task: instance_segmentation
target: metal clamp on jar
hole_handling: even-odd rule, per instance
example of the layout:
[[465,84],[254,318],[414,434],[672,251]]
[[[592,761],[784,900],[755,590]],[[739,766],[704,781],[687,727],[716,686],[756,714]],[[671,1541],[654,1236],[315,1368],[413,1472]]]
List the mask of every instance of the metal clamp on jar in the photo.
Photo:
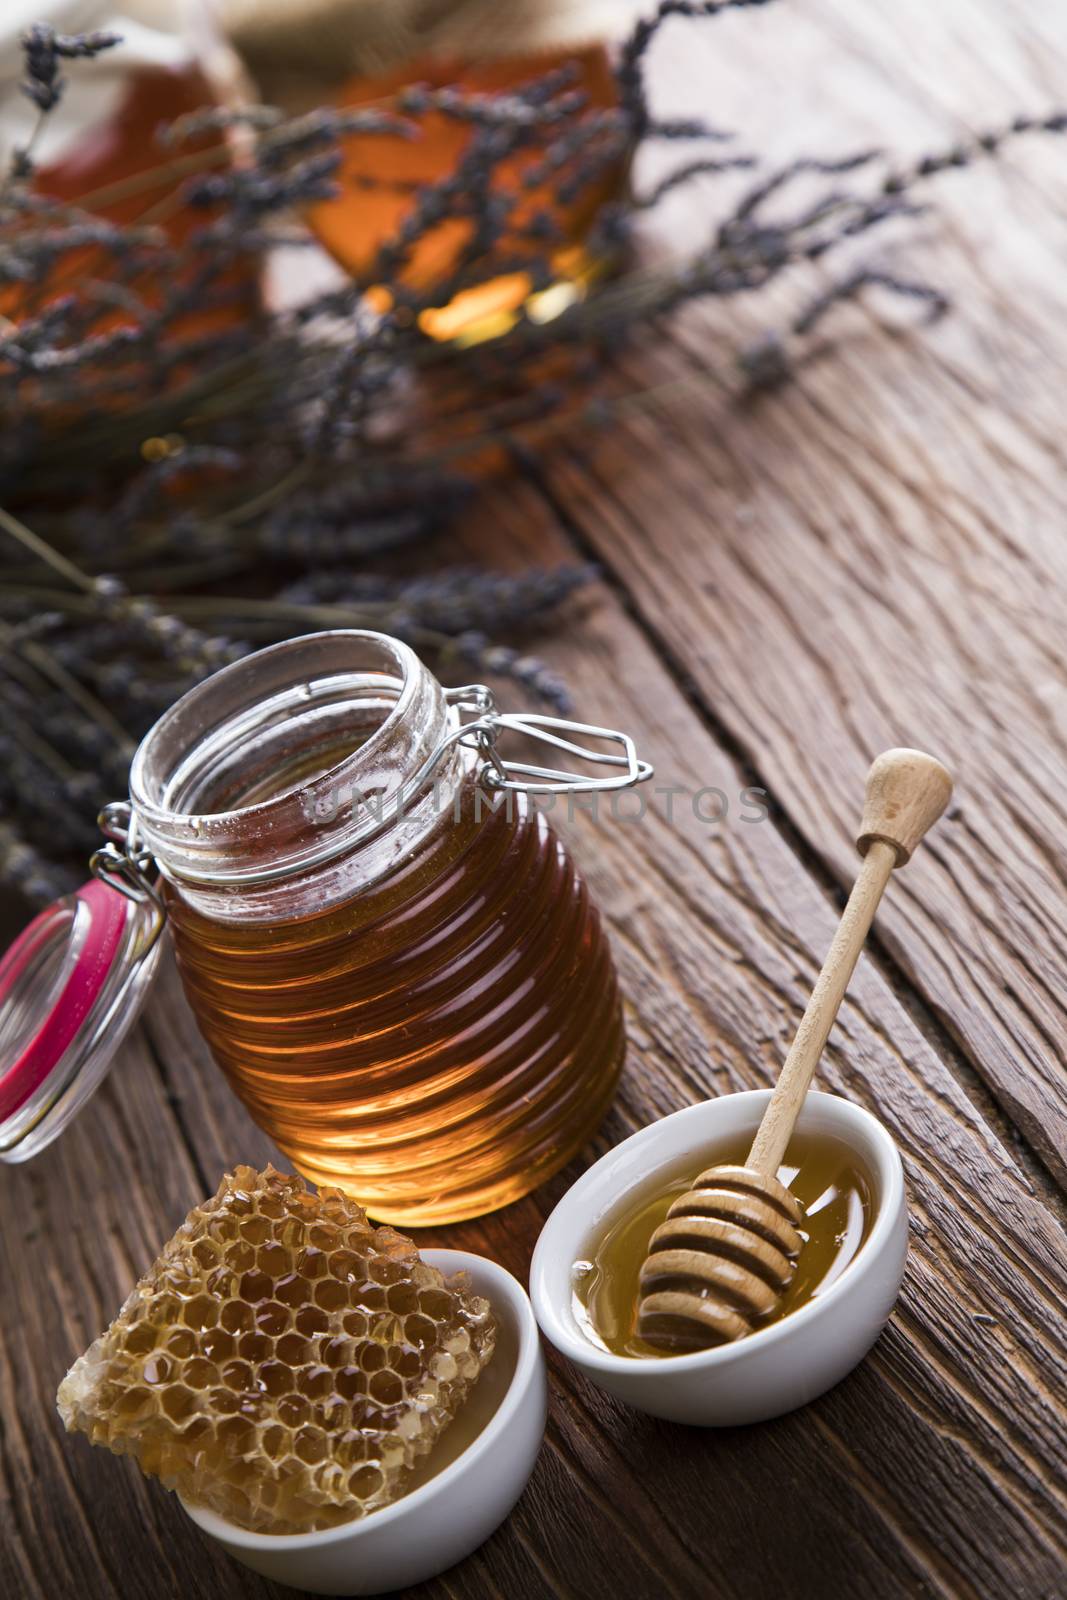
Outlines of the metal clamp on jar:
[[[652,775],[625,734],[556,717],[501,713],[484,685],[446,691],[406,645],[371,631],[336,631],[289,640],[226,667],[178,701],[145,736],[131,767],[130,800],[106,808],[100,820],[108,841],[92,860],[95,880],[35,918],[0,962],[0,1157],[21,1161],[49,1143],[97,1085],[149,990],[168,925],[186,994],[212,1054],[251,1114],[307,1177],[347,1188],[377,1217],[409,1226],[470,1218],[516,1199],[562,1167],[592,1135],[612,1097],[624,1054],[622,1007],[610,951],[584,881],[533,795],[622,788]],[[502,756],[500,738],[510,732],[610,771],[596,776]]]

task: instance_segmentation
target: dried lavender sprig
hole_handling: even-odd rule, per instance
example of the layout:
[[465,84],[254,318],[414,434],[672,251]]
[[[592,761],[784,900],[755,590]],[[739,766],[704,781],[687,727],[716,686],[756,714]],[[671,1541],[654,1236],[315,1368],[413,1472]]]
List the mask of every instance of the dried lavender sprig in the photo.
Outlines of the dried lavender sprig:
[[[616,311],[612,305],[605,306],[604,325],[610,326],[620,318],[626,323],[667,309],[679,299],[701,292],[726,292],[753,280],[751,272],[724,274],[721,264],[712,272],[705,263],[700,270],[690,273],[679,283],[666,285],[663,293],[652,292],[643,304],[640,294],[634,297],[625,287],[625,297],[632,303]],[[755,252],[759,280],[764,279],[771,270],[778,270],[792,259],[801,259],[800,251],[782,248],[782,241],[772,235],[770,239],[775,249],[761,248]],[[921,176],[961,164],[959,151],[939,160],[928,157],[917,165],[915,181]],[[1017,132],[1042,128],[1055,132],[1062,131],[1063,119],[1059,113],[1043,118],[1022,119],[1016,125]],[[571,337],[577,319],[569,317],[547,332],[549,339],[554,332],[565,338]],[[582,312],[587,337],[595,332],[594,299]],[[997,141],[990,135],[976,141],[976,147],[986,149]],[[886,216],[887,212],[875,210],[868,218],[859,217],[859,225],[869,225],[877,215]],[[811,243],[810,250],[816,252],[828,248],[825,239]],[[538,342],[545,342],[546,330],[538,330]],[[901,187],[899,180],[893,187]]]
[[312,150],[327,147],[334,148],[341,139],[361,136],[389,136],[409,141],[419,138],[419,128],[411,119],[378,109],[343,109],[324,107],[286,121],[266,134],[257,145],[257,157],[263,166],[276,168],[284,162]]
[[11,630],[0,624],[0,649],[4,652],[8,670],[29,670],[33,672],[35,689],[42,693],[55,689],[84,716],[86,727],[98,730],[110,740],[121,746],[126,739],[124,731],[107,706],[97,700],[51,653],[48,648],[35,640],[14,641]]
[[144,346],[149,336],[146,328],[120,327],[63,348],[28,350],[16,333],[0,341],[0,361],[27,372],[46,374],[130,355]]
[[[570,702],[565,686],[541,661],[529,654],[496,643],[480,629],[451,635],[429,626],[400,605],[388,613],[388,630],[420,649],[442,653],[446,659],[456,657],[491,674],[511,678],[547,702],[566,712]],[[266,633],[266,637],[288,637],[294,632],[312,631],[325,627],[381,627],[383,619],[378,611],[355,604],[301,604],[280,600],[200,599],[190,597],[173,601],[174,607],[189,614],[227,616],[239,628]]]
[[547,74],[538,81],[543,96],[537,98],[520,90],[506,94],[474,94],[450,88],[434,89],[418,85],[402,90],[397,97],[398,110],[409,116],[421,116],[432,110],[456,120],[487,128],[547,128],[573,117],[587,107],[588,98],[583,91],[563,89],[557,92],[551,75]]
[[85,209],[51,195],[40,194],[22,184],[6,186],[2,196],[3,211],[10,218],[24,219],[45,215],[56,218],[66,218],[83,219],[87,214]]
[[529,691],[539,700],[549,705],[560,715],[567,716],[573,711],[573,701],[569,689],[561,677],[537,657],[510,647],[496,644],[484,633],[473,630],[450,641],[449,650],[478,674],[498,677],[513,681]]
[[581,158],[601,141],[606,142],[615,154],[621,154],[629,144],[629,131],[624,120],[617,111],[608,110],[588,113],[549,142],[542,157],[528,166],[520,179],[526,190],[538,189],[570,165]]
[[212,671],[245,653],[245,646],[225,639],[207,636],[164,613],[150,599],[132,596],[122,581],[110,576],[90,577],[51,547],[11,513],[0,507],[0,527],[36,554],[41,556],[77,589],[89,595],[98,606],[100,615],[133,626],[145,640],[171,659],[178,661],[190,672]]
[[21,91],[44,113],[52,111],[62,98],[66,82],[59,70],[60,59],[91,59],[121,42],[121,35],[107,30],[75,35],[59,34],[47,23],[36,23],[27,30],[22,39],[25,75],[20,84]]
[[[1061,134],[1067,130],[1067,114],[1057,111],[1042,116],[1020,117],[1001,130],[976,136],[972,142],[922,157],[909,168],[892,173],[881,182],[879,195],[872,198],[838,194],[834,205],[846,214],[837,229],[806,239],[793,237],[793,225],[759,226],[747,215],[739,222],[734,212],[719,229],[721,250],[705,252],[671,282],[666,274],[657,281],[646,281],[628,311],[614,305],[615,296],[631,298],[631,285],[623,285],[621,291],[611,284],[580,308],[561,318],[548,334],[568,332],[580,318],[589,337],[597,321],[610,330],[621,313],[629,323],[665,313],[683,300],[702,294],[732,294],[767,281],[793,262],[817,259],[842,241],[894,217],[912,214],[919,208],[907,198],[912,187],[946,171],[956,169],[998,149],[1009,136],[1033,132]],[[546,331],[522,323],[515,329],[515,341],[541,343]],[[806,225],[827,217],[824,203],[819,203],[799,220]],[[865,165],[873,153],[864,151],[833,166]],[[811,170],[811,161],[788,168],[790,174]]]
[[63,626],[65,619],[61,613],[56,611],[44,611],[28,618],[23,618],[8,627],[8,644],[16,648],[28,641],[40,641]]
[[160,229],[121,227],[99,219],[87,218],[58,227],[43,227],[18,236],[0,251],[0,278],[13,282],[42,283],[57,262],[65,255],[88,249],[99,250],[111,256],[114,260],[137,268],[158,263],[160,252],[168,249],[165,238]]
[[186,202],[194,208],[212,208],[222,205],[233,206],[240,217],[284,210],[294,205],[335,197],[338,191],[334,181],[342,159],[340,151],[329,150],[309,157],[283,172],[265,171],[262,167],[238,168],[194,178],[187,182],[184,194]]
[[230,105],[208,105],[159,125],[154,134],[156,144],[163,149],[174,149],[210,133],[242,129],[249,129],[259,132],[275,127],[284,120],[284,114],[279,108],[267,105],[234,106]]
[[865,288],[875,286],[884,288],[899,297],[920,301],[926,305],[931,318],[939,317],[948,310],[951,301],[935,287],[918,280],[907,279],[882,268],[868,265],[856,269],[821,293],[792,322],[792,332],[798,336],[809,334],[833,307],[845,301],[853,299]]
[[[907,167],[892,169],[879,183],[879,194],[871,198],[841,193],[818,202],[806,216],[783,227],[796,229],[829,216],[833,209],[852,212],[841,224],[840,237],[848,237],[892,215],[913,214],[919,209],[906,199],[917,185],[950,171],[966,168],[976,160],[998,152],[1009,139],[1034,132],[1061,134],[1067,131],[1067,112],[1058,110],[1039,116],[1019,116],[999,129],[988,130],[936,152],[927,153]],[[857,170],[885,154],[878,150],[868,150],[841,158],[802,158],[783,167],[756,186],[719,228],[719,239],[725,243],[734,234],[744,237],[737,225],[750,222],[766,201],[798,176],[809,173],[835,175]],[[826,240],[815,247],[818,254],[837,240]],[[904,209],[886,210],[886,201],[897,202]]]
[[[842,240],[892,217],[909,213],[912,207],[899,193],[889,197],[899,202],[892,207],[853,196],[840,195],[818,203],[793,223],[768,228],[753,226],[748,214],[766,194],[763,186],[750,200],[740,222],[732,215],[722,229],[727,247],[720,259],[707,254],[693,269],[679,277],[672,286],[663,280],[658,296],[655,285],[646,306],[639,305],[635,315],[642,318],[669,309],[681,299],[700,293],[728,294],[759,285],[795,260],[815,259]],[[801,171],[848,171],[870,162],[873,152],[865,151],[840,159],[807,162],[772,176],[770,193]],[[566,337],[577,323],[583,324],[588,335],[597,301],[604,305],[608,319],[614,321],[614,309],[605,303],[613,298],[612,288],[558,323],[554,331]],[[831,213],[836,208],[851,210],[851,216],[841,224],[837,232],[803,241],[790,236]],[[924,158],[909,177],[911,183],[960,162],[958,152],[947,159]],[[1020,122],[1016,131],[1027,131],[1041,127],[1053,132],[1063,131],[1059,114]],[[634,321],[633,307],[626,320]]]
[[11,331],[0,336],[0,357],[9,343],[17,342],[25,351],[43,348],[49,338],[58,338],[66,334],[79,307],[75,296],[66,295],[56,299],[34,316],[25,318],[17,324],[11,324]]
[[867,288],[880,287],[901,298],[926,304],[929,321],[938,318],[950,308],[950,300],[941,290],[920,280],[907,279],[882,267],[867,265],[855,269],[814,297],[792,321],[786,334],[770,330],[739,352],[737,359],[738,366],[751,388],[774,388],[787,381],[796,371],[796,361],[791,346],[793,341],[809,335],[831,310],[839,305],[855,299]]
[[[472,222],[470,239],[458,253],[455,269],[446,283],[434,284],[434,303],[443,303],[443,296],[457,293],[456,278],[481,258],[492,261],[495,248],[511,224],[518,196],[493,183],[495,173],[506,159],[544,136],[546,118],[549,135],[556,124],[564,125],[564,140],[573,140],[572,119],[585,108],[585,97],[566,93],[553,98],[552,73],[509,96],[488,97],[498,104],[492,120],[476,119],[471,137],[452,174],[424,187],[393,238],[380,249],[369,280],[375,282],[400,280],[416,245],[425,235],[453,216]],[[601,113],[593,113],[594,124],[600,127]],[[529,118],[523,108],[532,108],[536,115]],[[434,105],[436,92],[425,91]],[[451,91],[441,91],[446,102]]]
[[727,157],[695,160],[680,167],[668,174],[643,195],[636,195],[631,203],[635,209],[646,210],[654,208],[668,194],[699,176],[716,175],[724,172],[750,169],[758,165],[758,157],[741,154]]
[[1038,115],[1019,115],[1000,127],[983,131],[969,139],[960,141],[939,152],[927,153],[908,167],[892,170],[883,181],[882,190],[887,195],[900,194],[919,182],[952,170],[962,170],[972,165],[975,160],[998,154],[1004,144],[1016,137],[1037,133],[1060,135],[1067,132],[1067,110],[1057,108],[1051,112]]
[[276,559],[292,562],[332,564],[399,549],[440,529],[470,499],[472,484],[455,474],[407,467],[397,474],[383,460],[366,462],[355,476],[311,489],[297,488],[277,509],[269,509],[264,519],[253,526],[251,537],[256,548]]
[[802,175],[836,176],[853,172],[869,165],[883,153],[877,149],[867,149],[840,157],[819,158],[807,157],[796,159],[786,164],[763,179],[743,196],[726,222],[725,227],[750,220],[765,205],[766,201]]
[[29,758],[63,785],[77,783],[88,769],[99,773],[116,758],[121,772],[127,767],[135,745],[124,732],[119,739],[95,720],[86,718],[59,696],[37,693],[30,697],[8,674],[4,682],[4,692],[0,709],[0,722]]
[[404,579],[354,574],[339,569],[315,572],[285,587],[280,597],[303,604],[350,603],[402,613],[410,622],[451,636],[527,625],[559,607],[565,599],[594,578],[597,570],[589,564],[570,564],[507,575],[470,567],[457,567]]
[[645,134],[647,138],[681,142],[691,140],[727,141],[735,137],[731,132],[717,128],[707,123],[703,119],[691,117],[678,118],[670,117],[652,118],[648,123]]
[[652,121],[647,95],[644,73],[645,58],[654,39],[664,24],[674,18],[714,18],[730,10],[748,9],[767,4],[769,0],[661,0],[649,18],[639,20],[622,46],[616,71],[621,100],[637,138],[645,137]]
[[69,779],[60,779],[50,766],[40,763],[15,734],[0,729],[0,764],[3,768],[3,785],[11,801],[10,811],[18,816],[34,844],[60,845],[63,854],[76,855],[84,860],[97,838],[92,824],[93,808],[98,802],[100,791],[91,773],[75,774]]
[[118,621],[128,622],[151,646],[189,672],[210,673],[247,653],[247,646],[227,638],[208,635],[190,626],[162,609],[147,597],[131,595],[125,584],[112,575],[102,575],[92,579],[92,592],[99,602],[101,614]]
[[298,561],[351,559],[398,549],[422,539],[442,519],[432,511],[413,509],[353,522],[341,528],[289,513],[269,521],[258,531],[258,544],[265,554],[276,560]]
[[[611,338],[695,293],[725,294],[768,281],[796,262],[830,250],[839,241],[913,208],[893,191],[891,174],[885,194],[872,200],[843,190],[822,195],[801,214],[767,227],[754,218],[723,251],[705,253],[691,270],[659,284],[639,279],[603,296],[598,288],[571,316],[536,330],[535,338],[520,324],[517,338],[506,341],[493,361],[453,352],[430,352],[447,381],[449,423],[474,437],[475,405],[488,421],[501,413],[482,385],[496,385],[505,397],[515,392],[521,380],[530,383],[541,351],[568,347],[572,341]],[[323,352],[297,358],[298,380],[281,396],[275,383],[254,380],[251,404],[201,382],[196,406],[181,401],[175,414],[208,415],[210,428],[237,430],[227,435],[212,431],[201,436],[206,444],[231,449],[235,440],[250,453],[250,504],[262,503],[265,475],[273,507],[283,509],[294,482],[291,453],[265,474],[259,464],[270,439],[293,438],[292,404],[303,405],[315,388],[314,372]],[[508,221],[508,207],[491,198],[491,170],[526,138],[559,142],[558,159],[569,151],[586,180],[603,153],[590,139],[580,153],[572,131],[562,124],[557,133],[516,133],[514,127],[486,130],[501,137],[480,142],[474,174],[475,207],[481,222],[475,248],[463,265],[463,275],[472,278],[487,268]],[[372,432],[380,397],[389,391],[388,377],[382,369],[369,378],[355,373],[350,404],[337,424],[338,461],[350,450],[354,464],[365,450],[373,463],[382,440]],[[424,363],[426,346],[414,342],[397,322],[392,328],[390,348],[371,352],[371,361],[392,363],[394,371],[405,362]],[[831,303],[873,281],[887,287],[908,281],[872,268],[840,281]],[[902,187],[950,167],[965,165],[968,158],[957,149],[940,158],[927,158],[904,177]],[[47,372],[33,376],[42,393],[49,382],[65,403],[69,399],[71,374],[56,372],[54,383]],[[1060,114],[1046,119],[1020,118],[1013,131],[1029,131],[1045,125],[1050,132],[1063,132]],[[33,418],[25,407],[12,432],[33,450]],[[150,647],[144,627],[130,626],[130,650]],[[5,460],[15,460],[20,446],[10,436],[4,440]],[[395,608],[399,623],[416,626],[400,605]],[[176,294],[167,301],[171,317],[182,302]],[[100,387],[110,389],[119,375],[105,374]],[[693,14],[693,7],[672,6],[669,14]],[[581,420],[591,420],[593,404],[576,413]],[[400,459],[385,469],[404,473],[407,465]],[[357,304],[358,288],[347,296],[348,311]],[[231,228],[228,247],[236,252],[240,244]],[[558,415],[544,419],[545,430],[558,426]],[[290,483],[280,496],[271,480],[276,473],[278,484]],[[984,149],[995,148],[998,136],[988,135]],[[537,228],[528,223],[526,236],[533,242]],[[914,286],[914,293],[927,297],[927,286]],[[154,690],[166,693],[157,678]]]

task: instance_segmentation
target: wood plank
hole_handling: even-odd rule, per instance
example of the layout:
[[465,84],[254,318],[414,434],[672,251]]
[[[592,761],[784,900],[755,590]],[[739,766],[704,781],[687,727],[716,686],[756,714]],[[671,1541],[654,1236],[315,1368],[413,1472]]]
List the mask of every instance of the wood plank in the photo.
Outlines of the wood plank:
[[[694,685],[705,712],[799,830],[813,865],[842,885],[851,879],[856,776],[883,745],[928,744],[958,775],[957,809],[901,880],[880,921],[882,947],[922,995],[930,1021],[959,1041],[970,1067],[1061,1180],[1067,1171],[1067,1093],[1063,1048],[1067,993],[1065,706],[1062,614],[1067,574],[1061,395],[1067,360],[1067,287],[1062,145],[1019,142],[1000,166],[951,177],[936,192],[944,220],[902,225],[920,236],[922,273],[952,290],[957,309],[939,328],[889,332],[863,312],[838,313],[833,348],[783,391],[739,407],[721,385],[726,358],[769,314],[755,306],[691,309],[665,338],[623,363],[626,388],[654,391],[617,426],[552,457],[546,481],[580,538],[628,591],[646,627]],[[1037,5],[993,9],[975,0],[896,6],[878,21],[837,0],[768,12],[758,27],[688,34],[668,66],[677,111],[714,98],[721,119],[784,153],[889,143],[913,154],[1026,109],[1045,109],[1067,61],[1067,14]],[[670,219],[672,249],[708,224],[693,207]],[[899,227],[888,259],[903,265]]]
[[[743,416],[718,404],[666,409],[555,469],[580,515],[579,535],[624,576],[641,630],[604,589],[548,652],[574,686],[581,713],[632,729],[665,783],[740,791],[757,756],[780,807],[777,822],[710,826],[661,793],[643,823],[565,823],[608,917],[630,1005],[631,1054],[620,1099],[595,1148],[698,1096],[771,1080],[835,922],[830,879],[846,881],[857,784],[875,743],[940,734],[951,757],[971,749],[956,724],[969,716],[991,770],[1034,746],[1034,676],[1047,690],[1045,736],[1058,732],[1055,485],[1048,464],[1059,459],[1055,394],[1031,364],[1046,344],[1040,315],[1000,300],[993,334],[978,301],[922,351],[878,336]],[[1021,796],[981,784],[975,755],[960,816],[890,890],[884,952],[863,961],[826,1060],[823,1082],[874,1109],[902,1146],[912,1203],[912,1252],[901,1306],[875,1352],[848,1381],[805,1411],[760,1428],[713,1433],[665,1426],[615,1405],[555,1360],[550,1438],[518,1511],[478,1555],[417,1593],[419,1600],[567,1597],[882,1597],[1058,1594],[1067,1550],[1063,1237],[1050,1197],[979,1085],[929,1025],[937,1006],[1003,1104],[1022,1119],[1060,1105],[1052,1078],[1025,1085],[1008,1071],[1011,1042],[1025,1062],[1038,1050],[1023,956],[1052,987],[1062,975],[1057,914],[1058,762],[1046,754],[1027,791],[1041,829],[993,873],[986,822],[1007,829]],[[114,1077],[62,1141],[32,1166],[2,1172],[0,1351],[0,1593],[37,1597],[283,1595],[214,1553],[136,1469],[63,1434],[52,1396],[66,1365],[108,1319],[162,1239],[226,1166],[270,1153],[208,1060],[170,973]],[[863,96],[836,83],[854,12],[828,6],[771,11],[752,34],[725,18],[713,66],[690,65],[704,84],[758,72],[781,112],[815,104],[867,126]],[[573,550],[534,492],[518,485],[487,498],[462,534],[468,551],[505,566],[562,559]],[[438,1237],[483,1250],[524,1276],[540,1220],[574,1171],[521,1205]],[[681,328],[676,351],[643,356],[635,382],[693,372],[724,339],[722,323],[698,314]],[[1000,12],[956,4],[926,21],[913,1],[897,13],[917,37],[970,52],[966,17],[1004,37]],[[901,705],[919,726],[910,734],[876,696],[867,641],[898,650]],[[919,700],[908,586],[924,598],[917,614],[937,649],[939,706]],[[919,114],[895,86],[901,49],[871,22],[895,81],[869,68],[870,104]],[[865,460],[848,386],[892,443],[894,474]],[[1041,76],[1020,42],[987,69],[1005,95]],[[819,747],[800,765],[788,734],[823,696]],[[1005,198],[1050,228],[1038,155],[1029,190]],[[647,642],[651,630],[698,686],[694,707]],[[940,394],[936,462],[912,413]],[[996,1006],[963,977],[977,970],[983,992],[1007,969],[1020,989]],[[877,562],[894,604],[884,615],[862,582]],[[1027,623],[1009,634],[989,606],[1009,594]],[[864,633],[845,650],[839,608],[859,604]],[[882,501],[895,513],[899,544],[886,574]],[[947,252],[953,279],[979,293],[979,268]],[[770,676],[745,689],[754,639]],[[957,81],[918,52],[907,72]],[[967,900],[967,863],[982,872],[981,904]],[[1052,24],[1030,0],[1028,42]],[[1025,271],[1050,294],[1048,257]],[[958,634],[945,619],[961,591],[966,601]],[[813,656],[805,621],[817,622],[826,644]],[[1055,995],[1040,1026],[1060,1021]],[[898,981],[913,973],[923,1003]],[[992,361],[1003,386],[990,402]],[[997,663],[1006,636],[1017,658]]]
[[[913,1194],[913,1253],[903,1310],[873,1361],[810,1412],[774,1425],[775,1445],[750,1430],[736,1435],[744,1482],[752,1489],[770,1447],[802,1478],[813,1470],[811,1416],[822,1418],[835,1450],[818,1448],[827,1499],[848,1508],[840,1526],[789,1530],[798,1550],[815,1551],[843,1538],[847,1563],[871,1569],[871,1590],[890,1592],[905,1579],[878,1576],[871,1557],[856,1554],[856,1529],[874,1551],[906,1552],[934,1588],[982,1594],[987,1550],[972,1567],[966,1552],[988,1511],[956,1502],[953,1485],[985,1476],[991,1509],[1004,1489],[1035,1513],[1054,1550],[1063,1546],[1062,1499],[1043,1465],[1048,1440],[1067,1450],[1057,1395],[1067,1356],[1057,1309],[1064,1264],[1062,1231],[946,1063],[930,1047],[871,962],[864,959],[822,1080],[871,1106],[892,1130],[904,1150]],[[836,914],[771,824],[708,826],[676,803],[670,825],[663,795],[645,824],[583,825],[575,840],[609,916],[633,1010],[631,1062],[620,1111],[626,1127],[705,1094],[770,1081],[795,1025],[833,928]],[[582,618],[582,650],[554,645],[549,655],[574,681],[580,713],[641,732],[640,748],[656,762],[659,783],[737,793],[748,778],[716,745],[612,604]],[[621,1454],[671,1485],[672,1498],[702,1478],[670,1464],[677,1431],[661,1429],[590,1396],[595,1415],[610,1415]],[[514,492],[500,497],[494,522],[498,547],[514,561],[550,559],[556,548]],[[755,1595],[778,1579],[787,1541],[773,1536],[769,1514],[758,1535],[767,1545],[766,1567],[744,1578]],[[1020,1315],[1033,1313],[1031,1271],[1040,1258],[1042,1286],[1024,1378],[1007,1370],[1022,1353]],[[727,1529],[694,1505],[692,1527],[704,1530],[704,1546],[718,1549]],[[665,1433],[663,1455],[646,1468],[646,1433]],[[1021,1201],[1043,1241],[1034,1254],[1028,1221],[1012,1239]],[[1043,1393],[1038,1416],[1023,1422],[1029,1383]],[[1013,1467],[1000,1452],[1005,1435],[1024,1450]],[[694,1445],[710,1468],[723,1440]],[[1010,1339],[1011,1360],[986,1343],[990,1336]],[[1012,1534],[1005,1582],[1023,1542]],[[884,1517],[891,1535],[869,1533],[870,1522]],[[785,1469],[781,1459],[768,1472],[769,1483]],[[1011,1583],[1039,1582],[1014,1570]],[[811,1498],[804,1497],[803,1518],[815,1514]],[[992,1314],[996,1328],[973,1320]]]
[[[870,1106],[889,1126],[904,1152],[912,1204],[912,1254],[901,1308],[872,1357],[838,1389],[803,1412],[764,1427],[716,1433],[669,1428],[607,1400],[556,1361],[550,1439],[517,1512],[485,1548],[420,1597],[670,1595],[752,1600],[769,1592],[838,1595],[1053,1593],[1064,1556],[1062,1485],[1067,1453],[1056,1404],[1066,1362],[1056,1318],[1067,1290],[1059,1229],[1004,1145],[902,1008],[873,962],[864,959],[827,1060],[822,1082]],[[223,1166],[270,1153],[212,1066],[170,973],[153,998],[143,1038],[63,1141],[30,1167],[4,1173],[6,1303],[21,1308],[0,1365],[12,1392],[3,1458],[12,1524],[3,1559],[20,1595],[93,1594],[175,1592],[176,1572],[192,1593],[280,1594],[214,1555],[189,1528],[172,1498],[143,1483],[132,1466],[62,1435],[51,1396],[65,1366],[117,1307],[141,1265]],[[772,823],[708,825],[661,793],[641,824],[575,817],[570,832],[606,911],[630,1002],[631,1053],[621,1096],[596,1148],[692,1098],[770,1081],[833,927],[835,910]],[[617,604],[604,592],[550,655],[573,682],[582,711],[632,729],[665,783],[739,791],[745,776],[714,742]],[[561,558],[568,550],[533,493],[512,487],[488,502],[466,532],[468,547],[517,564]],[[524,1276],[540,1220],[574,1171],[521,1205],[438,1237],[483,1250]]]

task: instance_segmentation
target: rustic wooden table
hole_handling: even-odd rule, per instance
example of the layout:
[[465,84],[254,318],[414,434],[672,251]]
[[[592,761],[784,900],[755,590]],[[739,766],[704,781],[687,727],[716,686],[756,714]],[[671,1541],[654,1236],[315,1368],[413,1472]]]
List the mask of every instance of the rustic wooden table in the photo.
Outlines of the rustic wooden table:
[[[910,1263],[900,1305],[872,1354],[845,1383],[802,1412],[750,1430],[707,1432],[660,1424],[610,1402],[554,1360],[549,1433],[533,1480],[511,1519],[476,1556],[421,1591],[417,1600],[714,1597],[1046,1597],[1067,1593],[1063,1181],[1067,1173],[1067,1103],[1063,1043],[1067,998],[1067,679],[1067,467],[1062,420],[1067,361],[1067,226],[1062,143],[1017,143],[1002,163],[942,181],[939,215],[910,224],[909,258],[953,293],[955,314],[932,330],[873,303],[836,316],[830,348],[783,391],[739,405],[723,384],[726,353],[758,326],[753,308],[692,308],[624,367],[626,384],[647,397],[601,435],[557,447],[521,481],[489,493],[460,536],[466,552],[505,565],[594,557],[604,579],[548,649],[586,715],[632,730],[663,785],[640,824],[576,818],[566,827],[608,918],[629,1002],[630,1054],[621,1093],[596,1149],[696,1098],[769,1082],[797,1020],[854,865],[851,841],[863,772],[879,747],[908,742],[937,751],[958,775],[956,806],[890,893],[825,1058],[822,1084],[872,1108],[902,1149],[912,1210]],[[204,1545],[170,1497],[113,1458],[63,1434],[53,1406],[56,1384],[184,1213],[237,1159],[262,1162],[272,1153],[208,1061],[171,973],[109,1083],[66,1136],[34,1164],[2,1173],[2,1593],[13,1598],[281,1595]],[[1067,29],[1062,9],[1037,0],[900,0],[892,7],[806,0],[665,38],[656,71],[674,106],[701,104],[780,154],[889,143],[909,154],[1028,109],[1048,109],[1067,92]],[[578,1167],[523,1203],[446,1235],[525,1274],[540,1222]],[[725,822],[705,822],[666,787],[718,788],[731,799]],[[770,791],[771,819],[744,825],[736,797],[750,783]],[[699,205],[675,212],[672,248],[699,237]]]

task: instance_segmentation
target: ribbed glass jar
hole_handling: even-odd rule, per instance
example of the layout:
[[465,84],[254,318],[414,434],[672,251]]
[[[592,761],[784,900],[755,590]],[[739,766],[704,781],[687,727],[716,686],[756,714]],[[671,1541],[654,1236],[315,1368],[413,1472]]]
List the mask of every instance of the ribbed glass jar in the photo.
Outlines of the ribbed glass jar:
[[585,883],[547,820],[526,795],[491,798],[475,748],[452,742],[422,782],[412,782],[456,725],[456,714],[435,678],[407,647],[382,635],[351,630],[293,640],[236,663],[192,691],[156,724],[136,754],[130,796],[142,840],[158,861],[184,990],[216,1059],[254,1118],[309,1179],[344,1186],[377,1218],[409,1226],[459,1220],[491,1210],[523,1195],[565,1164],[594,1132],[611,1098],[625,1051],[621,1005],[610,953]]

